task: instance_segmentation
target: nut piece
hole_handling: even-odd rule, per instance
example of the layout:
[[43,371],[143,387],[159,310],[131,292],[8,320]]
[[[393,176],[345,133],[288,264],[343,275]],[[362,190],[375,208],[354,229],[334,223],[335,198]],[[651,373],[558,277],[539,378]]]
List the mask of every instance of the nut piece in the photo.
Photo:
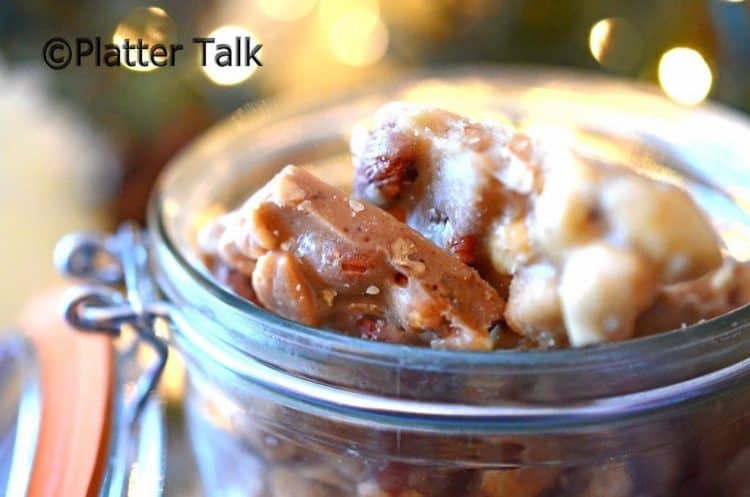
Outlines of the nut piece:
[[351,489],[338,477],[329,470],[325,472],[326,468],[310,467],[287,467],[282,466],[272,469],[269,473],[268,478],[271,496],[276,497],[345,497],[351,494]]
[[580,497],[632,497],[634,492],[635,486],[633,480],[627,467],[622,464],[608,464],[593,470],[589,481]]
[[317,310],[320,305],[314,290],[305,277],[299,263],[288,253],[273,251],[265,254],[257,260],[257,264],[252,276],[252,283],[259,302],[266,308],[282,316],[310,326],[317,326],[320,312]]
[[522,335],[533,338],[540,347],[558,347],[567,343],[567,339],[558,292],[559,280],[556,270],[548,265],[537,265],[521,269],[515,276],[511,282],[508,300],[504,317],[512,329],[519,330]]
[[518,468],[520,469],[492,470],[484,472],[480,493],[480,497],[538,497],[553,487],[559,476],[559,470],[555,468]]
[[750,302],[750,262],[740,263],[732,259],[727,259],[719,269],[698,279],[667,286],[661,289],[652,305],[637,319],[636,330],[638,335],[643,336],[681,328],[701,321],[719,316]]
[[468,497],[477,496],[481,482],[481,472],[476,470],[417,466],[390,462],[374,470],[373,478],[358,485],[357,492],[357,497],[451,497],[464,496]]

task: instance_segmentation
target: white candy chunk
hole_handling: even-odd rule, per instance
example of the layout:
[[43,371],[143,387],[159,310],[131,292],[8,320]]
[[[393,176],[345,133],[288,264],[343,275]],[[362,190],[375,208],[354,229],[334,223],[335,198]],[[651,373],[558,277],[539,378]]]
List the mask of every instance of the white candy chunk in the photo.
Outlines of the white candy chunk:
[[533,227],[536,240],[544,252],[552,259],[558,261],[565,257],[566,252],[601,235],[602,227],[597,218],[599,178],[598,171],[587,163],[573,158],[570,153],[561,152],[559,156],[549,158],[548,170],[543,189],[536,202]]
[[602,243],[596,243],[574,251],[567,260],[563,268],[559,291],[565,325],[568,332],[568,338],[572,346],[582,346],[605,342],[624,340],[632,336],[636,317],[653,298],[658,286],[650,274],[651,269],[645,261],[633,253]]
[[602,190],[602,207],[608,217],[614,239],[641,252],[660,269],[661,276],[666,284],[696,278],[719,267],[722,262],[718,239],[710,223],[686,192],[674,186],[652,181],[632,174],[611,179]]

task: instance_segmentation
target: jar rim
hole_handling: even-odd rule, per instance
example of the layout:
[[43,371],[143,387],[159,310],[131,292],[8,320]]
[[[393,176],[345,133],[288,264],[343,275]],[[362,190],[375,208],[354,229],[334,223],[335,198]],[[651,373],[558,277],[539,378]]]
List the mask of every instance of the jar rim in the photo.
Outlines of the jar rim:
[[507,403],[487,405],[394,398],[375,393],[350,391],[302,377],[288,374],[258,360],[250,360],[211,341],[188,323],[181,323],[182,336],[176,342],[187,356],[207,356],[232,375],[249,380],[268,394],[294,399],[296,405],[303,405],[305,412],[316,413],[329,417],[334,414],[356,423],[366,423],[369,427],[398,428],[407,422],[410,431],[450,433],[510,433],[538,433],[577,425],[588,431],[609,423],[626,420],[632,422],[641,416],[691,402],[705,395],[727,390],[739,382],[746,380],[750,369],[750,357],[718,370],[679,382],[647,390],[583,402],[542,405]]
[[[685,375],[654,383],[651,387],[663,386],[719,370],[740,362],[747,357],[746,348],[750,346],[750,306],[741,307],[721,316],[685,328],[647,337],[591,347],[538,351],[501,350],[485,353],[439,350],[368,341],[290,321],[258,307],[223,287],[188,257],[171,232],[168,217],[168,191],[176,172],[216,150],[216,143],[227,143],[260,126],[293,118],[298,114],[312,113],[327,107],[328,103],[303,104],[293,102],[279,104],[273,119],[250,112],[233,116],[230,120],[214,128],[170,162],[152,197],[149,210],[149,226],[153,243],[161,254],[157,265],[168,265],[172,269],[164,271],[160,280],[172,299],[180,290],[168,281],[177,269],[201,291],[202,298],[252,322],[274,330],[276,343],[298,344],[377,364],[444,371],[481,371],[493,369],[503,372],[516,370],[547,374],[574,368],[585,370],[616,366],[625,369],[660,366],[665,362],[706,352],[707,359],[701,367],[686,366]],[[550,78],[559,84],[580,84],[583,78],[589,85],[620,91],[662,106],[683,117],[689,111],[667,101],[650,87],[610,77],[574,71],[528,67],[486,67],[482,68],[430,72],[426,76],[455,83],[476,78],[495,81],[499,78],[543,79]],[[708,102],[691,111],[709,117],[748,133],[750,124],[736,112]],[[217,339],[252,356],[261,353],[250,344],[232,343],[239,335],[218,335]],[[422,75],[401,80],[384,88],[403,87],[426,77]],[[374,90],[357,92],[347,99],[364,98]],[[613,396],[628,392],[624,391],[612,390]]]

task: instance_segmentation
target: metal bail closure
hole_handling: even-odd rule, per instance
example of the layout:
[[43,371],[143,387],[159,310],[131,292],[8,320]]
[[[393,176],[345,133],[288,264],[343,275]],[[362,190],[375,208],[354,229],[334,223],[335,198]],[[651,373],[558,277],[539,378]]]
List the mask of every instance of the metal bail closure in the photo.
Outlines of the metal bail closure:
[[[130,345],[129,353],[133,353],[139,344],[147,345],[155,354],[155,358],[143,370],[125,404],[126,423],[133,426],[138,422],[151,393],[157,385],[166,363],[168,351],[164,338],[169,322],[169,307],[160,297],[149,270],[149,253],[142,232],[138,226],[132,223],[124,223],[118,230],[116,234],[108,238],[86,233],[71,234],[61,239],[56,248],[54,256],[55,266],[63,275],[83,280],[92,285],[73,290],[64,311],[66,321],[77,330],[120,336],[124,332],[135,333],[137,340]],[[119,291],[114,287],[124,287],[124,293]]]

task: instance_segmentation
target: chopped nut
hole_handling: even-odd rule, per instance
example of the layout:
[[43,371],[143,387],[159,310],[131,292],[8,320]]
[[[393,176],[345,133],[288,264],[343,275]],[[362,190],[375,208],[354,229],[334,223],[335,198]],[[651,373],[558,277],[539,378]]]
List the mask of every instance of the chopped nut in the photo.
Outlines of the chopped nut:
[[410,241],[402,238],[399,238],[392,243],[391,248],[392,256],[393,260],[398,261],[406,261],[414,254],[415,250],[414,244]]
[[356,322],[360,337],[369,340],[377,340],[385,327],[385,323],[382,319],[372,316],[361,316]]
[[389,493],[383,490],[374,482],[370,481],[366,481],[359,484],[357,488],[357,497],[389,497]]
[[409,489],[401,493],[399,497],[425,497],[424,494],[416,490],[412,489]]
[[425,274],[426,270],[426,265],[421,261],[413,259],[416,254],[416,248],[410,240],[399,238],[392,243],[391,248],[391,259],[393,264],[404,269],[417,276],[421,276]]
[[728,258],[719,270],[697,279],[663,287],[653,305],[639,317],[637,324],[637,335],[642,336],[685,327],[723,314],[750,301],[750,262],[741,263]]
[[552,488],[559,477],[559,469],[553,467],[549,468],[543,467],[525,467],[521,468],[494,470],[484,472],[480,496],[485,497],[499,497],[503,496],[518,497],[538,497],[544,494]]
[[353,215],[364,210],[364,205],[360,202],[354,199],[350,198],[348,201],[349,205],[353,211]]
[[335,290],[328,289],[324,289],[322,292],[322,297],[325,302],[329,307],[333,305],[334,298],[336,297],[337,293]]
[[255,290],[258,300],[263,306],[283,316],[311,326],[319,326],[319,318],[316,304],[317,300],[314,290],[306,279],[301,265],[298,260],[286,252],[271,251],[258,258],[256,267],[252,275],[252,285]]
[[366,294],[371,295],[377,295],[380,293],[380,289],[377,286],[371,285],[369,286],[368,286],[365,292]]
[[368,269],[368,265],[367,262],[355,257],[347,259],[341,261],[341,268],[342,272],[360,274],[366,273]]
[[478,241],[476,237],[471,235],[467,235],[454,240],[450,244],[451,251],[458,256],[461,261],[468,265],[472,265],[477,261]]

